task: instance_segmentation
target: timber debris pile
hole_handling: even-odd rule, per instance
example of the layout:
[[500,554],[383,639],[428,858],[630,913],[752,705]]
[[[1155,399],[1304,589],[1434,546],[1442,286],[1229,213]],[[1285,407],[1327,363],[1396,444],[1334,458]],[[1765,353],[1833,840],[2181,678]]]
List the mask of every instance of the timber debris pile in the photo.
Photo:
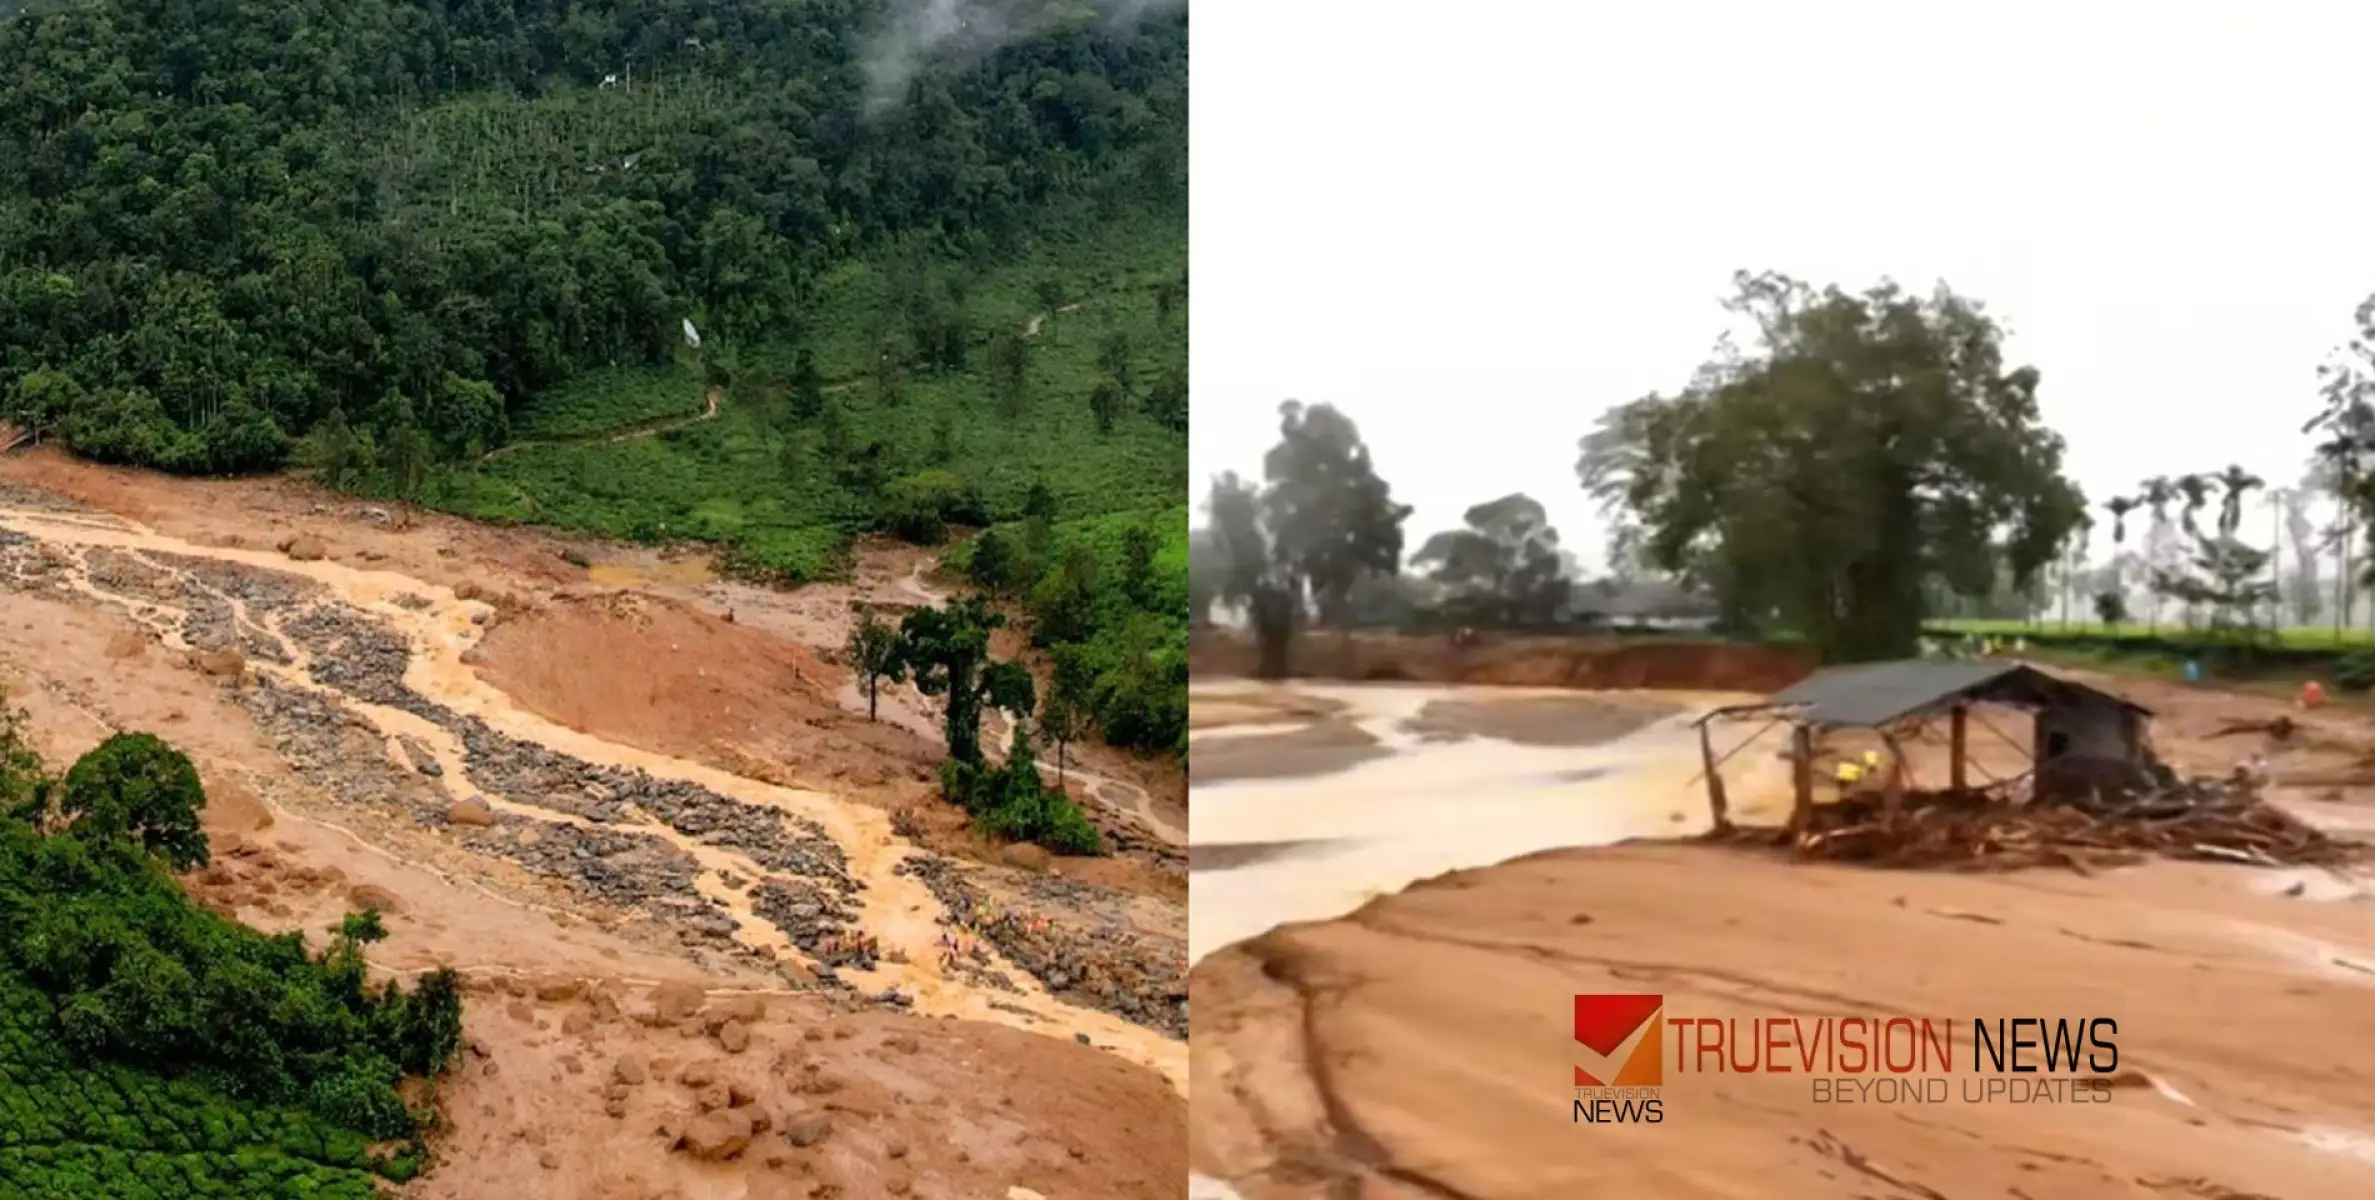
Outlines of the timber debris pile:
[[2246,776],[2181,779],[2156,762],[2132,786],[2036,799],[2024,797],[2018,780],[1990,789],[1905,793],[1892,810],[1883,794],[1861,793],[1815,807],[1812,820],[1793,840],[1801,858],[1895,868],[1939,868],[1986,871],[2058,866],[2079,871],[2133,864],[2152,857],[2270,866],[2340,866],[2365,859],[2365,844],[2333,837],[2261,798],[2259,780]]

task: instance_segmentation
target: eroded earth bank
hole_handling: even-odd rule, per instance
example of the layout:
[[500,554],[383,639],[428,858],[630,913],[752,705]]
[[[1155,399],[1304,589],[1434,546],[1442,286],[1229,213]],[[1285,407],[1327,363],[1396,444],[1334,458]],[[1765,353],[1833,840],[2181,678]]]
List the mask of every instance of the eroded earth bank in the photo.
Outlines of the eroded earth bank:
[[931,707],[911,691],[885,697],[883,721],[869,722],[834,654],[859,599],[891,609],[935,600],[928,563],[912,551],[868,551],[856,584],[771,594],[642,552],[394,513],[279,482],[210,484],[117,473],[36,452],[0,461],[0,681],[50,759],[67,761],[116,730],[152,730],[191,755],[207,784],[214,864],[187,881],[200,900],[267,930],[320,932],[355,907],[382,908],[391,936],[373,952],[374,967],[402,975],[449,963],[465,976],[467,1053],[441,1094],[448,1118],[434,1169],[407,1190],[423,1197],[1173,1197],[1185,1172],[1184,789],[1157,767],[1092,749],[1072,786],[1117,853],[1078,861],[984,843],[933,793],[939,752]]
[[[2375,887],[2355,873],[2154,862],[2108,870],[1973,874],[1801,865],[1766,851],[1682,841],[1707,823],[1692,714],[1739,694],[1546,690],[1541,685],[1769,689],[1763,665],[1694,648],[1691,662],[1579,644],[1455,648],[1377,640],[1353,645],[1344,675],[1430,684],[1306,680],[1272,688],[1214,675],[1232,649],[1204,650],[1195,708],[1193,1163],[1209,1196],[1529,1199],[1540,1196],[2002,1198],[2349,1198],[2375,1190]],[[1668,1075],[1662,1124],[1586,1126],[1572,1121],[1573,993],[1660,992],[1671,1011],[1700,1016],[1887,1014],[2109,1016],[2119,1021],[2121,1061],[2104,1103],[1814,1104],[1807,1076]],[[2375,723],[2360,711],[2291,712],[2301,730],[2280,742],[2234,726],[2286,713],[2283,698],[2089,676],[2155,710],[2156,747],[2180,771],[2221,773],[2255,751],[2270,756],[2277,802],[2329,830],[2356,836],[2375,826]],[[1786,807],[1787,770],[1770,735],[1725,766],[1737,818],[1777,821]]]

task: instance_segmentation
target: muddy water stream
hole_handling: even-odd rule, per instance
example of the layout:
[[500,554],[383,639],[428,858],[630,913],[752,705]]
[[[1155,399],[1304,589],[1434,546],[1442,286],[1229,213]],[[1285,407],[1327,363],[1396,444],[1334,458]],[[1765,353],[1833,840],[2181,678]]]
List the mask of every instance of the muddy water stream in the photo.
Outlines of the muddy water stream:
[[[1375,745],[1364,760],[1324,773],[1197,783],[1193,804],[1190,960],[1286,923],[1336,918],[1373,898],[1446,871],[1490,865],[1540,850],[1696,833],[1708,822],[1695,718],[1704,710],[1745,697],[1661,692],[1586,696],[1570,691],[1478,687],[1297,684],[1285,693],[1255,685],[1197,687],[1195,699],[1279,709],[1312,699],[1340,709],[1327,722]],[[1465,737],[1430,732],[1425,713],[1446,700],[1488,712],[1495,706],[1604,702],[1612,709],[1634,709],[1629,730],[1592,744],[1524,744],[1490,735],[1490,720]],[[1735,812],[1751,811],[1778,788],[1755,787],[1753,779],[1769,772],[1778,784],[1787,772],[1766,754],[1764,764],[1728,763],[1724,770]],[[1249,744],[1295,726],[1251,714],[1252,721],[1193,730],[1190,742],[1198,755],[1241,738]]]
[[[696,785],[732,799],[785,812],[819,825],[846,855],[849,875],[862,883],[858,926],[876,938],[884,958],[874,970],[838,969],[840,975],[865,992],[895,988],[912,999],[914,1011],[1007,1025],[1055,1037],[1082,1035],[1164,1075],[1184,1093],[1187,1081],[1186,1045],[1108,1015],[1060,1002],[1009,962],[994,964],[1024,989],[1020,994],[991,991],[938,971],[941,905],[921,881],[895,870],[915,849],[892,832],[885,813],[820,792],[772,786],[698,764],[624,746],[554,724],[515,705],[505,694],[478,679],[463,661],[489,614],[485,605],[405,575],[323,561],[300,562],[266,551],[204,546],[156,533],[135,523],[97,516],[0,507],[0,526],[68,552],[65,570],[52,575],[83,595],[123,604],[173,650],[190,649],[180,634],[181,610],[138,597],[117,595],[93,582],[86,556],[93,549],[119,550],[200,594],[223,600],[240,627],[263,634],[289,657],[289,666],[251,660],[250,669],[330,702],[372,726],[383,738],[409,737],[438,758],[444,787],[453,797],[482,796],[497,810],[532,814],[536,820],[570,822],[569,815],[512,805],[498,794],[471,785],[464,751],[455,735],[412,713],[364,702],[312,682],[307,654],[268,616],[259,618],[239,599],[147,554],[154,553],[222,563],[311,580],[346,607],[376,619],[404,636],[410,649],[405,686],[461,717],[476,717],[502,735],[593,764]],[[697,888],[739,922],[738,938],[789,962],[805,957],[720,876],[729,871],[751,879],[768,874],[740,854],[699,843],[640,811],[612,828],[661,837],[698,863]]]

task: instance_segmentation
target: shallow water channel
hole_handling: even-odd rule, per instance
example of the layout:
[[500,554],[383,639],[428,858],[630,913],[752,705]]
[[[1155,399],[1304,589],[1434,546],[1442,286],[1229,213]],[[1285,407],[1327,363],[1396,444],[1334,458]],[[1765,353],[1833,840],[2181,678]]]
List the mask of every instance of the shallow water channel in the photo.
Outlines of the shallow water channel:
[[[1287,923],[1333,918],[1421,879],[1551,849],[1699,832],[1707,823],[1696,716],[1740,696],[1674,693],[1580,693],[1560,690],[1418,685],[1297,684],[1287,688],[1232,683],[1197,686],[1196,705],[1229,710],[1232,720],[1208,724],[1190,734],[1197,772],[1193,802],[1190,960]],[[1771,760],[1753,752],[1724,770],[1729,782]],[[1733,782],[1735,810],[1744,802]]]

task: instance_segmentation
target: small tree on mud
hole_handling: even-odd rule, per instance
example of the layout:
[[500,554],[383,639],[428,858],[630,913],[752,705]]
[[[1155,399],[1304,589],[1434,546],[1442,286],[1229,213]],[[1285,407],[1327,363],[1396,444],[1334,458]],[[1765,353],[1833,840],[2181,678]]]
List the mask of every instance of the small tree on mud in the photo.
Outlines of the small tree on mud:
[[1104,853],[1103,839],[1086,815],[1061,792],[1047,789],[1038,772],[1028,726],[1018,721],[1013,727],[1006,762],[1002,769],[972,773],[972,790],[963,800],[983,827],[992,834],[1012,840],[1033,842],[1059,854],[1088,856]]
[[1061,792],[1065,784],[1068,746],[1089,733],[1094,671],[1078,645],[1063,645],[1053,651],[1054,667],[1049,688],[1041,701],[1037,721],[1039,732],[1054,748],[1058,776],[1057,789]]
[[945,607],[916,609],[901,621],[902,659],[919,690],[928,696],[945,697],[945,735],[951,759],[977,768],[983,762],[979,725],[985,706],[994,706],[1024,718],[1035,709],[1036,687],[1028,671],[1015,662],[990,660],[989,635],[1006,624],[1005,616],[991,610],[977,595],[952,599]]
[[896,685],[905,679],[907,671],[901,632],[877,620],[874,609],[867,605],[859,605],[857,613],[857,623],[851,631],[846,647],[851,667],[867,700],[869,721],[876,721],[880,689],[887,685]]

